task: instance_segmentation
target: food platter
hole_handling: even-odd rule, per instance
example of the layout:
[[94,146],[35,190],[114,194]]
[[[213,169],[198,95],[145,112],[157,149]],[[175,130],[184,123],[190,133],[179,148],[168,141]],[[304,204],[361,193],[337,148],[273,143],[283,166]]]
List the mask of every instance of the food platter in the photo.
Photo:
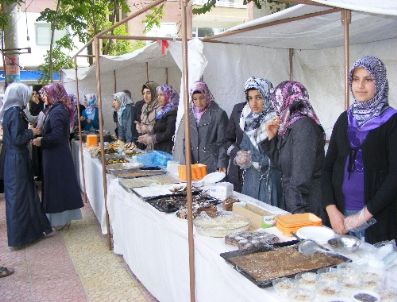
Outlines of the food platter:
[[272,281],[284,277],[290,278],[300,273],[307,272],[316,272],[320,269],[331,267],[351,260],[343,256],[327,255],[320,253],[316,253],[310,256],[299,253],[296,245],[297,241],[292,241],[283,243],[277,243],[270,247],[263,246],[258,248],[228,252],[220,254],[228,263],[232,264],[234,268],[247,278],[260,287],[268,287],[272,285]]

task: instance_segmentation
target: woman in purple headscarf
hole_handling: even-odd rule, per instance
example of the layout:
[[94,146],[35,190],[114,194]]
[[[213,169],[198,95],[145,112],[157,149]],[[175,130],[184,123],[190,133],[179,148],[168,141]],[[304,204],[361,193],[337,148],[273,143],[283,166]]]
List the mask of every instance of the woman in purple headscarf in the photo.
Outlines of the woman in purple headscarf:
[[321,217],[325,216],[321,202],[321,175],[324,156],[324,133],[319,121],[309,101],[309,95],[306,89],[301,83],[293,81],[284,81],[275,88],[271,95],[271,101],[276,112],[277,116],[264,125],[267,133],[268,138],[261,144],[262,149],[270,158],[273,163],[278,166],[282,173],[283,202],[281,206],[288,211],[292,213],[312,212]]
[[396,110],[390,107],[388,103],[388,83],[385,66],[381,60],[372,56],[364,56],[356,61],[351,69],[349,79],[354,101],[347,111],[343,112],[335,123],[325,161],[323,181],[323,201],[333,229],[339,234],[343,234],[349,231],[353,234],[371,243],[397,238],[397,119]]
[[60,229],[70,225],[71,220],[81,219],[81,213],[80,209],[83,205],[72,158],[69,142],[70,128],[70,114],[66,106],[70,102],[69,97],[64,88],[61,84],[55,83],[43,87],[41,92],[45,103],[49,108],[43,125],[42,136],[33,140],[33,144],[37,146],[41,146],[43,154],[43,196],[42,201],[43,207],[53,227]]
[[197,163],[206,164],[208,173],[219,171],[226,172],[227,160],[225,145],[225,129],[227,125],[228,119],[225,111],[220,108],[216,102],[206,83],[202,81],[197,81],[191,86],[190,90],[191,108],[189,116],[192,163]]

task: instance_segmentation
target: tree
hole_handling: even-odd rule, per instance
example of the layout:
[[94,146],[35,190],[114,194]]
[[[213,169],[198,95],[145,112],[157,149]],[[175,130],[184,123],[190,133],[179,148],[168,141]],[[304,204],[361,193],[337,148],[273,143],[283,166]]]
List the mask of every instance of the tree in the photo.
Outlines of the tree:
[[[55,30],[67,29],[68,34],[61,39],[55,42],[51,39],[50,49],[45,56],[45,63],[39,67],[44,74],[42,81],[51,80],[52,76],[51,70],[58,68],[70,68],[72,63],[71,58],[68,54],[76,47],[72,38],[77,38],[81,43],[86,43],[99,32],[109,27],[117,22],[120,11],[128,12],[129,10],[126,0],[57,0],[57,8],[53,10],[46,8],[41,14],[37,21],[44,21],[51,24],[52,38],[54,35]],[[102,47],[103,54],[119,55],[130,51],[131,47],[129,41],[104,41]],[[125,24],[112,30],[112,34],[123,35],[127,34]],[[66,63],[66,66],[61,65]]]
[[3,30],[7,27],[9,18],[9,13],[5,11],[4,10],[4,6],[6,6],[14,4],[20,5],[25,1],[23,0],[0,0],[0,8],[1,6],[0,13],[0,26]]

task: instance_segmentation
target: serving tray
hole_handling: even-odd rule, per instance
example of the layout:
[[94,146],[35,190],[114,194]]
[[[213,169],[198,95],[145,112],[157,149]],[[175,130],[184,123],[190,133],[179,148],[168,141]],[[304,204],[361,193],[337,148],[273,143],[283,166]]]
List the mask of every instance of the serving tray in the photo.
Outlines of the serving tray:
[[298,252],[296,241],[281,243],[277,243],[272,246],[263,246],[255,248],[228,252],[219,255],[222,257],[244,276],[261,288],[272,286],[272,281],[279,278],[284,277],[290,278],[302,272],[316,272],[320,269],[332,267],[344,262],[350,261],[350,259],[343,256],[332,256],[318,253],[308,256],[302,254]]

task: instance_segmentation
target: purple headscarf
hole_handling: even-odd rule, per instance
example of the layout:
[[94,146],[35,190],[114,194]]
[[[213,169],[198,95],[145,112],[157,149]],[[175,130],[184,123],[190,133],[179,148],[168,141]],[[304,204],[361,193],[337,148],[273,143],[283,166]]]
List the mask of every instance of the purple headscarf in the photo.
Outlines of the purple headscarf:
[[[202,116],[207,109],[214,100],[214,98],[208,87],[206,83],[202,81],[196,81],[192,86],[190,90],[190,98],[192,105],[192,110],[195,117],[197,123],[199,122]],[[192,100],[194,92],[195,93],[200,93],[204,95],[206,100],[206,104],[205,108],[201,109],[197,108],[194,104],[193,100]]]
[[363,102],[359,102],[356,99],[349,109],[353,117],[357,122],[358,126],[361,127],[365,123],[370,120],[381,115],[389,106],[388,101],[388,83],[385,66],[381,60],[372,56],[365,56],[360,58],[354,63],[349,75],[349,83],[351,91],[352,89],[352,81],[354,70],[361,67],[368,71],[375,81],[376,91],[375,96],[370,100]]
[[61,102],[65,105],[68,100],[68,95],[63,85],[59,83],[53,83],[43,87],[40,91],[41,94],[46,94],[49,105],[52,105],[56,103]]
[[281,119],[281,123],[278,132],[281,136],[285,135],[288,128],[290,126],[301,118],[308,117],[320,126],[321,124],[309,101],[309,95],[306,88],[301,83],[294,81],[283,81],[276,87],[271,95],[271,100],[277,114]]
[[156,88],[157,94],[158,96],[161,92],[163,94],[165,98],[165,102],[166,102],[164,106],[160,108],[160,110],[156,112],[156,120],[158,120],[168,112],[177,108],[179,103],[179,96],[177,92],[173,89],[173,87],[167,84],[162,84],[164,85],[161,85]]

